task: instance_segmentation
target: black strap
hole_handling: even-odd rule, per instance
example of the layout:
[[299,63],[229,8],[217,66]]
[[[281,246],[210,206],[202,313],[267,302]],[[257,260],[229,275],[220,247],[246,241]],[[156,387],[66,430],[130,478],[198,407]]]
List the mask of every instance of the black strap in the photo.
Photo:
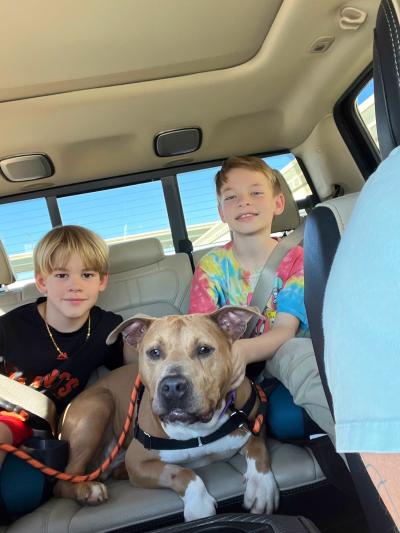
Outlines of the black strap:
[[186,239],[180,239],[178,243],[178,251],[181,252],[185,253],[188,255],[191,265],[193,273],[195,270],[195,266],[193,256],[193,245],[190,239],[188,238]]
[[[245,424],[250,431],[249,416],[255,405],[258,395],[256,385],[252,384],[250,397],[241,409],[235,409],[227,421],[219,428],[211,434],[206,436],[183,440],[155,437],[150,435],[141,429],[136,418],[134,432],[134,436],[146,449],[161,450],[169,450],[188,449],[202,446],[213,442],[231,433]],[[259,414],[263,414],[266,410],[266,406],[265,402],[260,402]],[[140,401],[144,389],[143,385],[138,396],[138,405],[137,412],[138,414]]]
[[315,439],[311,439],[307,444],[307,447],[311,449],[321,469],[329,483],[334,486],[340,491],[348,496],[348,497],[357,498],[357,495],[351,475],[343,459],[336,451],[330,439],[327,435]]

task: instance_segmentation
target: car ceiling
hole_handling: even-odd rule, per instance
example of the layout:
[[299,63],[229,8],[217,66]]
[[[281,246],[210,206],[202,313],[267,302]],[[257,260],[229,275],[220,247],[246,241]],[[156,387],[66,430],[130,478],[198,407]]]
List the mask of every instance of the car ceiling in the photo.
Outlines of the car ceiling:
[[[372,36],[379,0],[354,0],[346,4],[338,0],[179,0],[117,0],[113,2],[94,0],[42,0],[38,2],[7,2],[2,7],[2,31],[0,35],[0,159],[23,154],[44,153],[51,158],[56,172],[50,178],[35,182],[12,183],[1,177],[0,192],[3,196],[188,163],[207,161],[241,153],[256,153],[294,148],[304,142],[319,122],[332,112],[334,103],[372,60]],[[198,151],[182,157],[159,158],[154,151],[153,144],[156,133],[185,127],[200,127],[204,137]],[[344,7],[360,8],[368,16],[359,29],[341,29],[341,12]],[[323,38],[334,39],[326,52],[311,52],[312,44]]]

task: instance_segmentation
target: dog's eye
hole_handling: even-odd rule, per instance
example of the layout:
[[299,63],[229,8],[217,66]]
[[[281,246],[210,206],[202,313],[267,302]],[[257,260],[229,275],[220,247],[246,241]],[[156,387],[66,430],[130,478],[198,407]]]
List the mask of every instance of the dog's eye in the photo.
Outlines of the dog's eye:
[[201,357],[206,357],[210,355],[214,350],[215,349],[211,347],[206,345],[199,345],[197,349],[197,354]]
[[158,360],[161,356],[161,350],[157,348],[152,348],[154,349],[151,349],[146,352],[149,358],[153,360]]

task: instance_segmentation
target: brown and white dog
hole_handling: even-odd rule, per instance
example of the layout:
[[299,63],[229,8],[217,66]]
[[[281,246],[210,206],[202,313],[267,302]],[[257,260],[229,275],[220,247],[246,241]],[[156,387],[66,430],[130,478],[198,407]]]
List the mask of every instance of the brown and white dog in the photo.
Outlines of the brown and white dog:
[[[143,432],[154,437],[184,440],[210,435],[226,422],[231,413],[226,404],[232,377],[232,343],[243,334],[249,319],[258,312],[251,308],[225,307],[213,313],[159,318],[136,316],[125,321],[111,333],[107,342],[113,343],[121,331],[127,347],[138,352],[139,370],[145,388],[138,415],[138,423]],[[147,449],[135,438],[131,429],[126,442],[125,466],[121,463],[114,471],[114,477],[128,476],[133,485],[149,488],[165,487],[173,490],[183,499],[185,520],[193,520],[215,514],[215,500],[208,492],[202,480],[192,469],[220,459],[228,459],[241,450],[246,459],[244,507],[254,513],[270,513],[278,506],[279,492],[270,467],[264,432],[256,436],[243,426],[216,441],[193,448],[161,450]],[[131,390],[137,373],[137,366],[133,364],[115,370],[86,390],[73,401],[64,417],[61,436],[70,441],[70,458],[66,472],[81,473],[87,470],[95,452],[119,436],[127,412]],[[107,489],[102,482],[87,482],[76,484],[58,481],[54,495],[75,499],[83,504],[97,504],[107,500]],[[251,396],[251,383],[246,379],[236,391],[235,406],[240,409]],[[255,417],[257,404],[250,414],[250,419]]]

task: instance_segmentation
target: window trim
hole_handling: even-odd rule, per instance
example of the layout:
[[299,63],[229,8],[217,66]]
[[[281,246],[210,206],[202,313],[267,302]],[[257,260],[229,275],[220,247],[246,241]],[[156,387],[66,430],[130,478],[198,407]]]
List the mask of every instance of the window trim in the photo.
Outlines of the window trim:
[[381,160],[380,153],[363,122],[360,118],[356,108],[356,99],[362,89],[373,77],[372,64],[370,64],[356,79],[353,83],[336,103],[334,107],[333,114],[335,122],[342,137],[352,156],[365,180],[375,171]]

